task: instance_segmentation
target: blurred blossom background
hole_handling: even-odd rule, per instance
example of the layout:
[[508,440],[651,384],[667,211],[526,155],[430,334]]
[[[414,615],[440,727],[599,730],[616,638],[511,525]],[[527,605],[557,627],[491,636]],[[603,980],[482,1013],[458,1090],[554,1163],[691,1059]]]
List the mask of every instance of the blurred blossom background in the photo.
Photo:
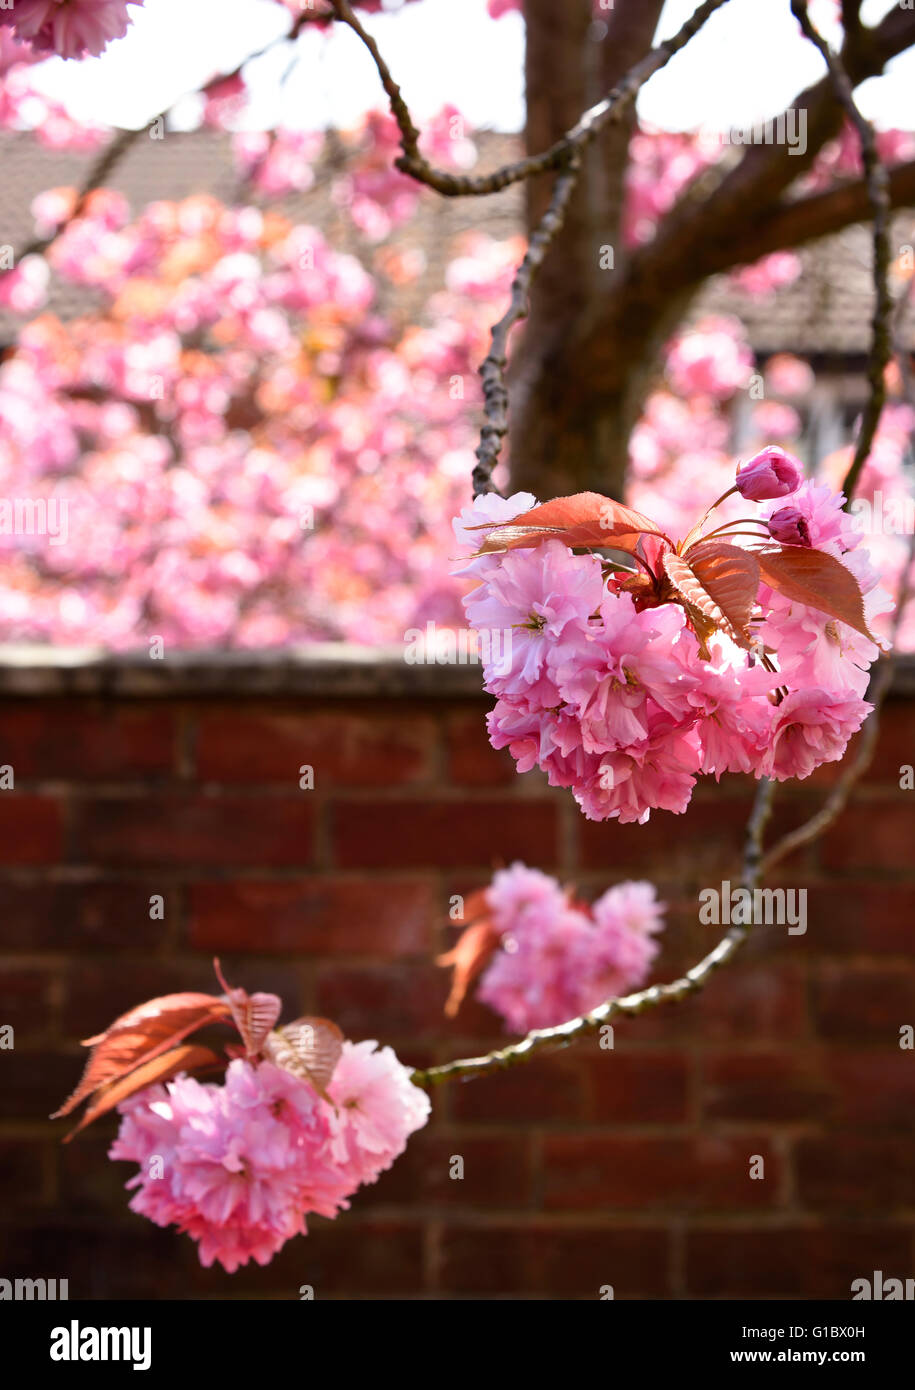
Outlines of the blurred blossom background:
[[[0,641],[145,649],[153,634],[180,648],[272,648],[312,642],[399,643],[411,627],[463,627],[450,520],[468,500],[482,400],[477,372],[525,246],[523,184],[485,199],[445,200],[394,170],[399,138],[370,60],[352,33],[308,22],[292,42],[282,38],[303,8],[294,0],[151,0],[131,8],[132,27],[101,55],[76,62],[31,51],[0,26],[0,154],[5,172],[0,235],[0,491]],[[774,254],[707,282],[664,349],[630,443],[626,499],[678,535],[730,484],[736,459],[776,442],[801,456],[810,475],[840,483],[863,402],[872,294],[867,227],[850,227],[826,240]],[[639,96],[622,223],[626,246],[645,245],[681,191],[730,148],[720,134],[775,115],[822,69],[785,5],[733,0]],[[522,154],[524,25],[513,0],[379,1],[367,20],[423,129],[422,147],[435,164],[457,171],[484,171]],[[898,364],[888,370],[889,401],[858,494],[873,505],[866,542],[888,588],[897,587],[910,559],[910,538],[895,522],[912,490],[913,413]],[[889,165],[915,158],[910,101],[915,57],[906,51],[858,93]],[[891,240],[899,330],[911,340],[915,213],[894,213]],[[860,172],[857,138],[846,128],[797,180],[807,194]],[[74,217],[79,190],[100,151],[122,129],[139,133]],[[13,522],[16,499],[55,505],[67,524],[56,539]],[[691,0],[668,0],[657,37],[671,35],[693,9]],[[821,0],[810,9],[827,36],[837,36],[837,5]],[[872,25],[893,7],[866,2],[861,18]],[[901,645],[915,646],[915,615],[901,626]],[[496,477],[508,487],[512,459]]]

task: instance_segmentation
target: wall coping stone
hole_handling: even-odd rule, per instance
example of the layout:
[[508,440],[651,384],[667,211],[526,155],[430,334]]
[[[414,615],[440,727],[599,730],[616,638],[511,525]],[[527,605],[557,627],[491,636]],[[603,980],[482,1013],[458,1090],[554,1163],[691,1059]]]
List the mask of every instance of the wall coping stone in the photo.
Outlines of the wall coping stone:
[[[95,647],[67,647],[0,643],[0,698],[52,698],[87,696],[122,699],[231,697],[237,699],[306,697],[339,699],[394,698],[486,699],[478,663],[407,664],[402,645],[370,647],[334,641],[260,651],[197,650],[167,652],[163,659],[151,659],[146,651],[114,653]],[[891,693],[896,697],[915,698],[915,654],[905,654],[898,661]]]

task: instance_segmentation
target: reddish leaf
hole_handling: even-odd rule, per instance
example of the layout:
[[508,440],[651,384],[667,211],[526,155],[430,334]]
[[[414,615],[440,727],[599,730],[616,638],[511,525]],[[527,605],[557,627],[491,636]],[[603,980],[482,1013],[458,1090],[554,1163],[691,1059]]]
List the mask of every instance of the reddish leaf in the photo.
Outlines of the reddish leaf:
[[881,646],[867,626],[862,593],[855,577],[837,558],[821,550],[790,545],[769,547],[755,551],[762,581],[787,598],[818,610],[846,624]]
[[500,934],[489,920],[484,920],[467,927],[451,950],[436,957],[436,963],[441,966],[454,968],[451,989],[445,1007],[445,1015],[450,1018],[455,1017],[474,979],[483,971],[500,942]]
[[483,554],[539,544],[542,540],[552,537],[560,539],[570,547],[602,547],[634,552],[643,533],[668,539],[651,519],[615,501],[593,492],[584,492],[572,496],[559,498],[538,506],[506,523],[495,525],[489,523],[469,529],[490,529],[477,554]]
[[686,608],[698,637],[702,658],[709,659],[707,640],[714,630],[720,630],[746,650],[750,645],[748,625],[759,584],[757,561],[749,552],[723,543],[709,542],[690,551],[687,558],[670,551],[663,555],[664,569],[674,589]]
[[474,891],[465,897],[463,905],[463,921],[467,924],[471,924],[490,911],[487,888]]
[[230,1004],[216,996],[190,992],[165,996],[146,1002],[118,1018],[106,1031],[82,1043],[94,1047],[78,1086],[64,1104],[51,1118],[67,1115],[89,1094],[112,1083],[141,1064],[152,1060],[200,1027],[230,1015]]
[[758,561],[752,552],[726,542],[711,541],[700,543],[692,547],[687,556],[690,566],[707,592],[738,632],[745,635],[757,600],[760,578]]
[[129,1096],[146,1087],[169,1080],[180,1072],[198,1071],[215,1065],[224,1066],[223,1059],[209,1048],[186,1043],[145,1062],[127,1075],[100,1088],[91,1104],[85,1110],[78,1124],[64,1137],[63,1142],[68,1143],[75,1135],[101,1116],[114,1108]]
[[221,972],[219,960],[215,959],[214,968],[220,983],[224,988],[233,1020],[243,1040],[248,1058],[260,1054],[268,1035],[276,1023],[282,1009],[282,1002],[278,996],[268,993],[257,993],[250,995],[242,988],[233,988],[228,985]]
[[344,1036],[338,1026],[330,1020],[317,1017],[303,1017],[269,1034],[263,1049],[265,1056],[275,1064],[308,1081],[323,1099],[331,1101],[326,1091],[342,1051]]

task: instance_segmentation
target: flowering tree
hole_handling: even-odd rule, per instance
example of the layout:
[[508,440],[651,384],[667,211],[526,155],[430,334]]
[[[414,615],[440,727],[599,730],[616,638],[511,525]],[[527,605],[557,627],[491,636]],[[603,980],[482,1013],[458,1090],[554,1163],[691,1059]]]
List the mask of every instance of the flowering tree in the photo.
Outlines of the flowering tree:
[[[307,23],[346,25],[371,53],[390,107],[342,141],[358,151],[339,194],[369,246],[413,212],[421,187],[449,197],[479,197],[525,181],[531,220],[526,252],[475,240],[450,267],[448,291],[419,330],[372,312],[380,281],[403,282],[411,268],[395,252],[366,267],[261,204],[310,180],[317,140],[284,130],[236,140],[243,200],[231,207],[203,197],[133,211],[102,185],[132,134],[105,145],[83,189],[46,192],[33,208],[40,228],[0,281],[4,303],[28,317],[40,306],[47,258],[61,275],[100,291],[102,309],[70,324],[34,317],[0,371],[7,476],[52,480],[56,503],[75,502],[79,561],[19,550],[6,568],[2,620],[8,631],[129,643],[139,631],[165,631],[169,640],[269,645],[313,635],[385,636],[424,616],[454,618],[458,590],[425,571],[445,552],[469,451],[463,377],[481,359],[483,421],[473,474],[475,500],[456,521],[467,617],[484,642],[491,741],[571,792],[590,819],[644,822],[652,811],[684,813],[697,776],[749,771],[761,784],[747,836],[742,890],[833,819],[870,752],[889,665],[869,684],[869,668],[904,612],[910,555],[905,543],[863,549],[851,502],[857,489],[906,495],[908,356],[894,373],[888,213],[915,193],[911,151],[898,132],[878,137],[857,109],[853,88],[915,39],[915,17],[898,9],[873,30],[844,2],[842,52],[828,47],[801,0],[791,10],[826,64],[827,76],[796,103],[807,115],[806,149],[798,160],[776,141],[718,160],[703,141],[638,131],[633,110],[637,90],[686,45],[725,0],[705,0],[674,37],[651,49],[661,1],[629,6],[528,0],[528,157],[486,175],[468,174],[464,123],[450,110],[420,133],[371,33],[347,0],[287,5],[293,38]],[[413,1072],[374,1042],[349,1043],[331,1020],[303,1019],[279,1029],[280,1000],[222,984],[223,994],[169,996],[132,1009],[94,1039],[85,1076],[61,1113],[88,1099],[84,1123],[118,1106],[123,1123],[111,1157],[139,1162],[134,1209],[197,1238],[204,1263],[266,1262],[312,1211],[332,1216],[394,1160],[430,1109],[423,1090],[455,1076],[477,1076],[603,1027],[607,1019],[685,996],[735,954],[753,922],[751,912],[679,981],[643,988],[661,918],[650,884],[621,884],[588,908],[538,872],[515,865],[474,904],[464,936],[441,962],[455,968],[451,1011],[472,985],[525,1039],[489,1055]],[[690,296],[709,274],[738,267],[742,284],[761,294],[797,273],[790,247],[870,213],[875,294],[869,397],[850,457],[831,460],[832,478],[806,481],[790,446],[803,363],[770,363],[774,394],[756,412],[761,448],[736,469],[726,454],[721,407],[753,366],[735,325],[717,320],[674,335]],[[22,0],[2,18],[7,121],[24,109],[30,64],[49,50],[77,60],[122,34],[130,18],[123,0]],[[840,758],[866,719],[861,745],[819,815],[768,850],[762,840],[775,786]],[[509,422],[508,335],[531,312],[513,367],[512,494],[503,498],[494,480]],[[245,96],[240,72],[207,86],[204,118],[223,126]],[[223,1022],[241,1039],[218,1052],[189,1036]],[[56,112],[56,142],[94,142]]]

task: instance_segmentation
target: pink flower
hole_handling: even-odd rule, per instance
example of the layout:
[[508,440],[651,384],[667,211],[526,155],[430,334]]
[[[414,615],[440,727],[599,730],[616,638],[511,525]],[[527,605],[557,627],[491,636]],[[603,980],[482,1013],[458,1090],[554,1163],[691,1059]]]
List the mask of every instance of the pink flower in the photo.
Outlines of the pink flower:
[[431,1107],[427,1094],[410,1082],[410,1069],[402,1065],[391,1048],[385,1047],[378,1051],[376,1041],[347,1042],[327,1089],[336,1109],[324,1108],[329,1134],[327,1153],[349,1178],[353,1189],[359,1184],[372,1183],[405,1149],[408,1136],[427,1123]]
[[855,530],[853,518],[843,510],[844,496],[827,485],[818,485],[807,479],[796,490],[789,508],[766,508],[763,512],[770,520],[784,510],[797,514],[795,524],[801,532],[801,522],[813,548],[826,549],[836,555],[860,543],[860,533]]
[[37,51],[52,51],[65,58],[80,58],[88,54],[96,56],[102,53],[109,41],[123,36],[129,26],[128,4],[142,4],[144,0],[17,0],[9,13],[0,13],[0,23],[14,24],[17,37],[29,41]]
[[15,268],[0,272],[0,306],[6,307],[18,314],[31,314],[45,303],[50,272],[46,261],[38,256],[25,256]]
[[409,1074],[388,1047],[376,1056],[374,1043],[346,1044],[328,1088],[338,1109],[319,1098],[309,1083],[271,1063],[230,1062],[223,1085],[203,1084],[186,1076],[136,1093],[119,1107],[123,1121],[108,1157],[138,1162],[141,1171],[126,1186],[139,1188],[129,1206],[161,1226],[176,1225],[197,1240],[203,1266],[219,1262],[230,1274],[251,1259],[264,1266],[293,1235],[306,1233],[305,1216],[312,1212],[331,1218],[349,1205],[349,1198],[362,1182],[373,1182],[403,1149],[409,1134],[426,1122],[430,1108],[427,1096],[409,1082]]
[[496,928],[501,931],[509,930],[514,923],[529,913],[543,912],[556,914],[566,906],[566,895],[556,880],[538,870],[529,868],[522,863],[516,862],[506,869],[498,871],[494,876],[486,894]]
[[582,627],[568,642],[557,644],[549,662],[561,695],[579,715],[584,750],[599,753],[641,744],[649,737],[653,718],[659,711],[679,719],[689,713],[688,692],[696,682],[670,654],[686,623],[682,609],[670,604],[638,613],[629,594],[606,593],[600,605],[601,624],[587,633]]
[[783,507],[773,513],[768,520],[769,530],[774,539],[784,544],[792,544],[807,547],[811,547],[810,531],[805,517],[801,510],[796,507]]
[[834,693],[816,688],[793,691],[779,706],[774,708],[770,746],[761,763],[760,774],[782,781],[793,778],[804,779],[820,764],[841,759],[853,733],[857,731],[873,707],[849,690]]
[[[499,649],[511,647],[509,670],[496,672],[494,660],[486,663],[485,672],[489,688],[499,694],[526,694],[526,688],[535,686],[546,673],[546,656],[568,628],[583,632],[602,599],[603,585],[600,561],[593,555],[575,556],[560,540],[549,540],[533,548],[507,552],[496,570],[463,601],[469,622],[475,630],[505,635]],[[555,696],[548,692],[545,697],[548,704],[555,703]]]
[[607,752],[601,757],[596,778],[587,785],[575,790],[575,797],[588,819],[599,821],[617,817],[621,824],[636,822],[643,824],[648,820],[652,809],[661,808],[680,814],[687,808],[695,782],[695,774],[700,770],[701,752],[695,731],[664,728],[658,729],[649,742],[626,752]]
[[555,1026],[642,982],[658,949],[653,937],[662,927],[662,910],[651,884],[626,882],[609,889],[590,909],[569,902],[568,895],[555,880],[518,864],[495,876],[487,895],[493,908],[498,900],[497,924],[501,932],[501,944],[481,977],[477,996],[501,1014],[512,1031],[525,1032],[532,1028]]
[[257,1067],[236,1059],[228,1067],[224,1086],[203,1084],[186,1077],[139,1092],[121,1105],[122,1124],[108,1157],[137,1161],[141,1170],[126,1186],[139,1188],[129,1206],[161,1227],[174,1224],[198,1241],[201,1264],[208,1266],[217,1260],[230,1273],[252,1258],[264,1266],[291,1236],[305,1232],[305,1213],[310,1210],[331,1216],[346,1205],[354,1183],[322,1154],[327,1136],[322,1104],[305,1082],[267,1063]]
[[756,501],[779,497],[795,492],[800,486],[803,476],[802,466],[797,459],[778,446],[770,445],[759,452],[737,471],[736,488],[745,499]]

